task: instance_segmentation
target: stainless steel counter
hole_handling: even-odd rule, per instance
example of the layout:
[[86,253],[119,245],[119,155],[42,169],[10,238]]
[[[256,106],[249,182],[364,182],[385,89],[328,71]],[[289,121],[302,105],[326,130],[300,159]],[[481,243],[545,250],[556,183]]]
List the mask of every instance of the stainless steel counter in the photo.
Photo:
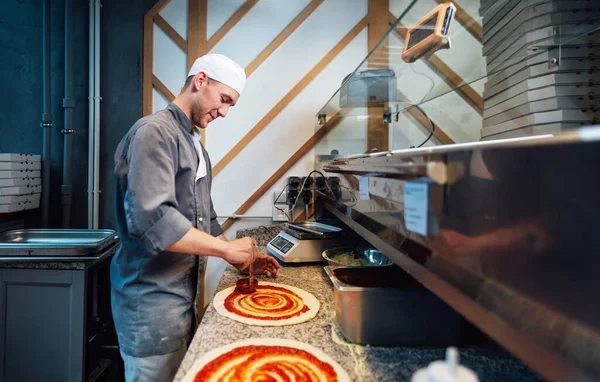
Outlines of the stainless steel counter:
[[493,141],[386,152],[332,160],[322,164],[327,176],[339,175],[354,203],[345,205],[322,198],[316,209],[326,218],[332,216],[342,221],[506,349],[551,381],[598,381],[600,377],[600,305],[593,303],[600,292],[597,229],[600,204],[598,194],[600,179],[596,174],[600,156],[600,127],[580,129],[556,136],[541,136],[518,140]]
[[59,255],[49,256],[0,256],[0,268],[25,269],[44,269],[67,270],[82,270],[89,269],[106,260],[110,260],[121,244],[117,243],[99,253],[82,256],[63,256]]

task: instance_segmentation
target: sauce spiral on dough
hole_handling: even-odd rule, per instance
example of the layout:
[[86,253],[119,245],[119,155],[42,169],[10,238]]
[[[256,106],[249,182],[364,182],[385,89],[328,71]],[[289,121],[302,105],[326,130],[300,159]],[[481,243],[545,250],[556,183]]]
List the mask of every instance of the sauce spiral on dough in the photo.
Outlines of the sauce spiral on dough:
[[306,350],[283,346],[251,345],[237,347],[219,356],[205,365],[195,376],[194,382],[223,382],[246,381],[279,382],[309,381],[330,382],[338,381],[337,373],[331,364],[321,361]]
[[228,296],[225,300],[224,305],[227,310],[237,315],[260,320],[282,320],[297,316],[310,310],[301,297],[292,291],[285,288],[275,286],[258,284],[253,294],[242,294],[235,291]]

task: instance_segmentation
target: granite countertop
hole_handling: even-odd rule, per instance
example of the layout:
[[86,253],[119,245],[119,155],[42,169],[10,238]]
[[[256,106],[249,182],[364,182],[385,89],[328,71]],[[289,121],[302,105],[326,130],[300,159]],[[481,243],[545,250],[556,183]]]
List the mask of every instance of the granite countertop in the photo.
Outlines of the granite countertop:
[[[408,381],[413,373],[420,368],[425,367],[431,362],[444,358],[445,349],[430,347],[382,347],[355,345],[345,340],[336,324],[334,295],[331,283],[323,268],[324,264],[311,265],[282,265],[275,280],[260,276],[258,280],[271,281],[301,288],[315,295],[322,304],[316,318],[301,324],[279,327],[263,327],[246,325],[219,315],[211,302],[207,309],[175,378],[175,382],[181,381],[196,359],[208,351],[243,339],[263,337],[291,339],[307,343],[320,349],[329,355],[345,369],[353,381]],[[525,366],[504,352],[480,348],[460,348],[461,361],[477,373],[481,381],[536,381],[541,380]],[[234,267],[228,266],[217,288],[217,292],[235,284],[236,280],[243,276]],[[278,232],[276,227],[263,227],[261,235],[266,235],[267,231]],[[263,239],[259,244],[266,245]],[[238,237],[247,235],[238,233]]]

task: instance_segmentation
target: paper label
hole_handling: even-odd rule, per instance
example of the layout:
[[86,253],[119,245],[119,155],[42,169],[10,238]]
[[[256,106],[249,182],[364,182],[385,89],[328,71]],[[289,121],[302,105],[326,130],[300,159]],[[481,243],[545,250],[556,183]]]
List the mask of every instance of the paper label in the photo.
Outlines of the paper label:
[[410,231],[426,236],[427,234],[428,199],[428,184],[419,182],[405,182],[404,189],[404,213],[406,228]]
[[369,177],[365,176],[361,176],[359,179],[359,196],[361,200],[368,200],[370,199],[369,186]]

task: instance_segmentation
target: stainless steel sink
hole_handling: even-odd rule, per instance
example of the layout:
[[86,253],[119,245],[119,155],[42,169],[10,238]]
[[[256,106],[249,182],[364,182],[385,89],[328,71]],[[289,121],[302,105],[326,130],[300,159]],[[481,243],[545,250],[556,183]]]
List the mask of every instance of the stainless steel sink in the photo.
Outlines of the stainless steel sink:
[[118,236],[115,231],[111,230],[71,229],[21,229],[0,232],[0,257],[11,256],[82,256],[97,253],[102,251],[118,241]]

